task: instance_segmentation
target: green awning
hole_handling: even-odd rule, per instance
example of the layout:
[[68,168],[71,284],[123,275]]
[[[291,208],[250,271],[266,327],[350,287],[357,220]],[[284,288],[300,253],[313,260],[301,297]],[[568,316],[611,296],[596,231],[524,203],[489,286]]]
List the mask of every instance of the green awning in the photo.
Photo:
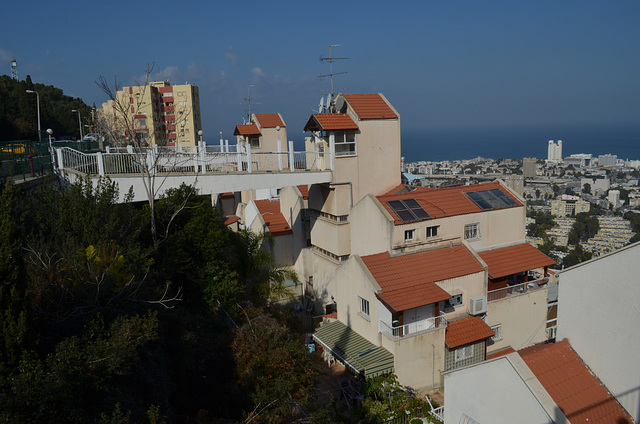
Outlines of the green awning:
[[335,357],[358,374],[363,373],[365,377],[374,377],[383,374],[394,372],[394,355],[382,347],[376,346],[339,321],[333,321],[318,328],[312,337],[326,349],[330,351]]

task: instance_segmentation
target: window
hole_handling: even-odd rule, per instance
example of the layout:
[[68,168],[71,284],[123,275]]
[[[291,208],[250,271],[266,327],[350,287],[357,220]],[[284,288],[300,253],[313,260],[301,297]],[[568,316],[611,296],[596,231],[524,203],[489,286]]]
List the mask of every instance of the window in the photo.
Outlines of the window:
[[405,233],[405,242],[413,241],[415,238],[415,229],[411,229],[413,230],[406,230]]
[[433,237],[437,237],[438,235],[438,226],[433,226],[431,227],[427,227],[426,232],[427,239],[428,238]]
[[474,350],[474,345],[470,345],[466,346],[460,347],[455,350],[455,361],[460,361],[471,358],[473,356]]
[[457,306],[462,305],[463,301],[463,297],[462,293],[458,293],[451,296],[453,297],[448,300],[449,305],[453,307]]
[[365,298],[360,298],[360,312],[368,317],[370,313],[369,306],[369,301],[364,299]]
[[490,339],[495,342],[499,341],[503,339],[501,328],[501,324],[497,324],[499,325],[492,326],[490,327],[493,332],[494,330],[495,335]]
[[466,224],[464,230],[464,236],[465,240],[467,240],[476,239],[480,237],[479,230],[479,225],[478,223],[474,223],[472,224]]
[[355,131],[339,131],[335,133],[335,156],[349,156],[357,154],[356,147],[356,136]]
[[250,137],[249,142],[250,146],[253,148],[259,148],[260,146],[260,141],[259,137]]

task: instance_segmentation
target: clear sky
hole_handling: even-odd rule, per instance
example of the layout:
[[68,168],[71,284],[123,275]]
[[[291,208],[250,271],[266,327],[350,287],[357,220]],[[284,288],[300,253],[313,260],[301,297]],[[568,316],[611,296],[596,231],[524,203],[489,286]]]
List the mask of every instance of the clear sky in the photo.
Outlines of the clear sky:
[[636,0],[542,0],[532,1],[507,0],[339,1],[126,1],[37,1],[8,0],[3,3],[0,36],[0,73],[10,74],[10,59],[16,58],[20,80],[29,74],[34,82],[55,85],[69,95],[99,106],[107,99],[93,82],[101,76],[129,85],[143,81],[147,64],[154,64],[153,80],[168,80],[174,84],[190,83],[199,86],[205,140],[217,139],[221,130],[227,139],[246,114],[247,87],[251,84],[252,112],[263,113],[282,112],[290,139],[302,141],[304,124],[331,84],[317,76],[329,73],[329,66],[318,59],[329,54],[329,44],[341,44],[333,50],[334,56],[350,58],[334,63],[334,72],[348,72],[334,78],[336,90],[352,93],[382,92],[401,114],[403,133],[426,130],[527,127],[563,125],[640,125],[640,2]]

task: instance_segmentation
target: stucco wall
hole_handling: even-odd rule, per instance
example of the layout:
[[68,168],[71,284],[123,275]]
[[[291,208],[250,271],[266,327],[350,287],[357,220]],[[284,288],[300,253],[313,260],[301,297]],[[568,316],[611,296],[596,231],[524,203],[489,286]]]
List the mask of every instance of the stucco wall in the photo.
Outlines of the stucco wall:
[[568,338],[573,348],[632,416],[636,421],[640,421],[640,368],[638,364],[638,352],[640,352],[640,339],[637,325],[640,319],[640,244],[636,243],[611,254],[586,262],[563,271],[559,274],[558,317],[557,340]]
[[546,340],[547,300],[547,286],[523,295],[508,297],[488,303],[485,319],[486,324],[490,326],[501,325],[503,339],[495,342],[488,341],[486,352],[490,353],[510,346],[517,350]]
[[[485,212],[453,216],[394,226],[394,230],[392,238],[392,246],[399,246],[404,244],[405,231],[415,229],[417,241],[425,243],[439,239],[464,238],[465,224],[479,223],[480,239],[467,240],[474,249],[481,250],[490,247],[523,242],[525,238],[525,216],[523,207],[517,207]],[[438,237],[430,239],[426,238],[426,227],[439,226]]]
[[470,299],[474,297],[480,296],[485,294],[485,271],[480,272],[459,277],[436,282],[437,285],[452,295],[457,290],[462,291],[463,295],[462,299],[463,303],[455,307],[448,307],[447,301],[441,302],[441,311],[446,313],[449,320],[469,313],[470,307]]
[[440,375],[444,368],[444,350],[445,328],[439,330],[401,338],[398,342],[391,341],[382,335],[383,346],[394,354],[395,364],[395,372],[398,377],[400,384],[424,391],[440,385]]
[[351,241],[351,250],[352,254],[358,254],[362,256],[388,251],[391,243],[391,239],[393,228],[393,220],[388,212],[384,209],[373,195],[367,195],[359,202],[353,208],[350,215],[350,223],[352,236]]

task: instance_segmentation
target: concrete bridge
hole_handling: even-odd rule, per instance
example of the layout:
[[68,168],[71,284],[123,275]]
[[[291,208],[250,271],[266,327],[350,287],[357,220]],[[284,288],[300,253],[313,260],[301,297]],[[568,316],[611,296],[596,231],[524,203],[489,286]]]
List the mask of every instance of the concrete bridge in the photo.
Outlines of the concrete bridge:
[[185,184],[195,186],[199,194],[213,194],[254,189],[275,188],[297,185],[307,185],[316,183],[331,182],[334,162],[332,152],[293,152],[293,143],[290,143],[289,152],[252,152],[250,148],[238,152],[220,151],[217,146],[207,146],[203,144],[190,149],[162,148],[155,146],[143,149],[123,148],[88,154],[66,147],[55,149],[56,171],[64,179],[72,183],[81,179],[89,178],[95,184],[100,178],[108,177],[118,184],[120,201],[124,201],[125,196],[131,187],[134,195],[133,201],[147,201],[151,193],[156,199],[167,190]]

